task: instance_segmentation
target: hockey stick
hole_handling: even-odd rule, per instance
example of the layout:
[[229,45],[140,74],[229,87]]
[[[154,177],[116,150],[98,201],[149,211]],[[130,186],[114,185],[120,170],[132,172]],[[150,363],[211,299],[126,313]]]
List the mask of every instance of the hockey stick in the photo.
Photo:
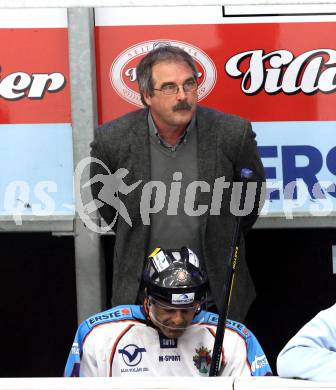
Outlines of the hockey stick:
[[[227,268],[227,273],[222,295],[222,305],[219,309],[219,315],[216,333],[214,343],[212,357],[209,374],[210,377],[214,376],[218,376],[219,372],[223,339],[224,339],[225,329],[230,300],[234,281],[234,275],[239,255],[239,248],[241,233],[241,216],[236,216],[236,220],[230,250]],[[240,208],[244,205],[246,194],[247,180],[251,177],[253,172],[250,169],[244,168],[241,171],[241,178],[243,183],[240,204]]]

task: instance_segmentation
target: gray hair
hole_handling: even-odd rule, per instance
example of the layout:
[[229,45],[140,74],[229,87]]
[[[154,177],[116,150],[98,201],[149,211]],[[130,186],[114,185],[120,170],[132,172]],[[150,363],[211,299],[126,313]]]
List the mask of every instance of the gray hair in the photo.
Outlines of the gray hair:
[[184,50],[176,46],[166,45],[162,45],[152,50],[141,60],[136,69],[136,75],[142,102],[146,107],[147,105],[144,98],[144,94],[149,94],[149,96],[153,96],[154,92],[154,85],[152,75],[152,68],[156,63],[163,62],[184,62],[192,69],[193,75],[196,81],[198,77],[198,71],[195,63],[191,56]]

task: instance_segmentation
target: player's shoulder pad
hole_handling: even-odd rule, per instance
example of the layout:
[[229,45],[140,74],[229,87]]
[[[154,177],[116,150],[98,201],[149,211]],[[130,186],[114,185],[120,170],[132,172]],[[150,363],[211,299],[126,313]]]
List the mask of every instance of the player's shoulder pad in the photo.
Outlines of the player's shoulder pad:
[[218,321],[218,314],[206,311],[201,311],[196,317],[195,315],[193,322],[204,324],[217,325]]
[[120,305],[100,313],[94,315],[85,320],[85,325],[90,329],[100,324],[114,322],[126,320],[135,320],[144,321],[145,317],[141,309],[141,306],[135,305]]
[[[230,329],[237,332],[241,337],[247,338],[251,335],[249,331],[244,325],[239,322],[228,319],[227,318],[226,324],[226,328]],[[198,316],[202,317],[202,319],[200,323],[212,325],[217,325],[218,321],[219,315],[211,312],[204,311],[199,314],[199,315],[195,317],[194,321],[198,321],[199,320]]]
[[242,323],[228,319],[227,318],[226,324],[226,328],[230,329],[237,332],[239,335],[246,339],[249,337],[250,337],[250,332]]

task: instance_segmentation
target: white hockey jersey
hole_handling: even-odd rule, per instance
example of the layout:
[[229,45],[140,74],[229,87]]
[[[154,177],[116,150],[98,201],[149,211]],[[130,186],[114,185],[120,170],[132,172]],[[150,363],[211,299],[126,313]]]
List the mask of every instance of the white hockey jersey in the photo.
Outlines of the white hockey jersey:
[[[208,376],[211,360],[211,356],[218,319],[218,315],[203,311],[195,317],[194,321],[178,339],[170,339],[161,334],[156,328],[149,325],[144,314],[142,306],[130,305],[116,307],[91,317],[81,324],[76,334],[74,342],[69,355],[65,370],[65,376],[100,376],[104,377],[115,376]],[[264,353],[254,335],[243,325],[237,322],[227,321],[222,353],[221,370],[221,376],[248,376],[273,375]]]

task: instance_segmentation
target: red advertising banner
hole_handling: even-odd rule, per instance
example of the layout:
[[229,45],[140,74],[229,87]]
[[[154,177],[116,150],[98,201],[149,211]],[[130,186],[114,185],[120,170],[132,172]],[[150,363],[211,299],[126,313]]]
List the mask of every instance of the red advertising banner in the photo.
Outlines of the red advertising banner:
[[208,24],[116,26],[96,26],[96,47],[99,111],[99,123],[105,122],[140,106],[136,80],[135,68],[140,59],[159,42],[181,45],[196,59],[201,75],[200,82],[203,89],[200,97],[200,104],[237,114],[256,122],[271,121],[311,121],[322,120],[327,121],[336,119],[336,97],[334,93],[336,89],[336,53],[334,42],[336,31],[336,22],[283,23]]
[[258,150],[265,168],[267,187],[267,199],[260,215],[290,218],[297,216],[320,216],[334,215],[336,204],[335,180],[336,168],[335,162],[336,148],[335,140],[336,116],[336,53],[334,39],[336,32],[336,17],[332,14],[319,14],[319,9],[304,15],[307,10],[303,4],[298,15],[286,14],[279,16],[276,6],[269,6],[267,15],[262,15],[262,8],[247,7],[240,15],[233,6],[230,15],[221,6],[177,7],[123,7],[95,9],[95,21],[99,123],[103,123],[141,107],[136,78],[136,67],[143,56],[158,45],[173,45],[181,47],[191,55],[197,64],[199,72],[198,98],[200,104],[250,119],[257,136]]
[[1,42],[6,43],[0,46],[0,124],[54,123],[71,123],[68,47],[68,28],[4,28],[0,27]]
[[23,223],[22,216],[28,216],[30,220],[68,216],[74,215],[73,172],[73,151],[71,122],[67,10],[63,8],[7,8],[1,10],[0,27],[0,117],[0,163],[1,167],[0,184],[0,220],[11,218],[17,226]]

